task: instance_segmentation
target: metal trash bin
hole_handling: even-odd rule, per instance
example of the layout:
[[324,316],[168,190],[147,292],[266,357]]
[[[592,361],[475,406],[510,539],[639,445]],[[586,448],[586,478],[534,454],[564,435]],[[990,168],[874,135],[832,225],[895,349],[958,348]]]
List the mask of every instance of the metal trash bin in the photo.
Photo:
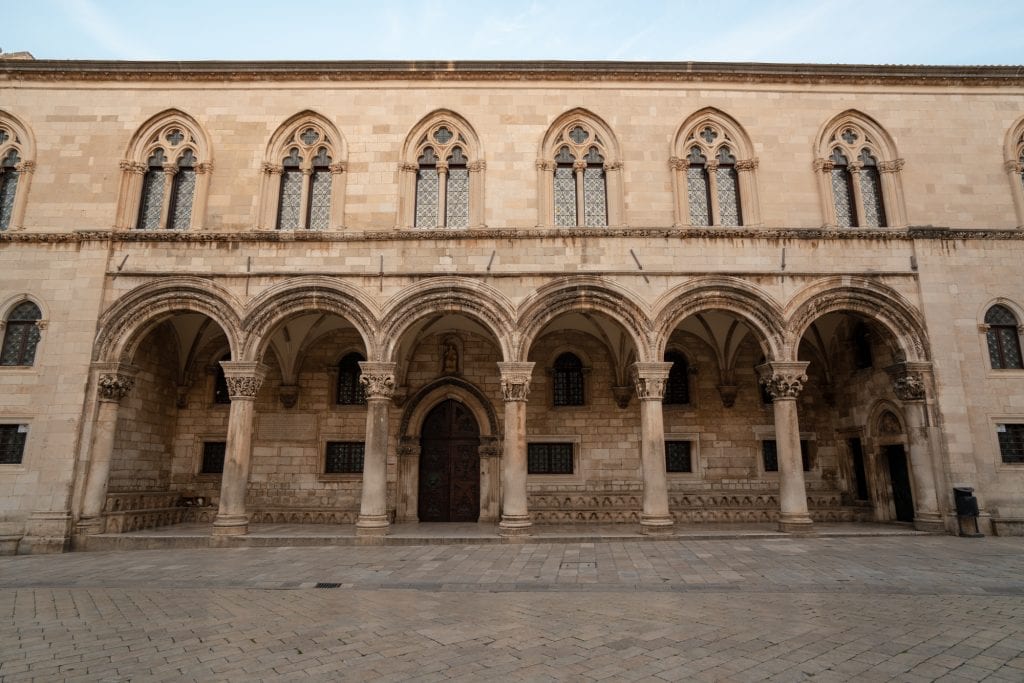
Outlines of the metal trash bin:
[[[963,486],[953,488],[955,506],[958,522],[959,535],[974,538],[980,538],[984,536],[979,530],[978,523],[978,519],[980,512],[977,499],[973,494],[974,488]],[[968,519],[973,521],[973,532],[965,532],[964,527],[964,519]]]

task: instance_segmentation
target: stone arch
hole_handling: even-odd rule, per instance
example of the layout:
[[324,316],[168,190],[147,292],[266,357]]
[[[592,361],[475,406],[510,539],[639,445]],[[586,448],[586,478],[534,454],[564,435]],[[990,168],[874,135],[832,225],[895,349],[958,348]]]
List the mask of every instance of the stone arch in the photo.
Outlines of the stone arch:
[[169,108],[156,114],[143,123],[129,141],[124,158],[134,162],[144,162],[155,148],[164,143],[156,137],[165,129],[174,126],[186,128],[191,135],[175,152],[175,158],[168,158],[172,162],[190,148],[201,161],[212,162],[212,146],[207,132],[192,116],[179,109]]
[[377,340],[375,334],[380,316],[376,304],[358,288],[338,280],[321,276],[306,276],[288,280],[266,290],[250,302],[242,323],[247,335],[240,360],[254,361],[263,357],[270,342],[270,336],[280,323],[297,314],[318,311],[335,314],[351,323],[360,335],[365,346],[368,359],[373,358],[377,352]]
[[467,278],[451,277],[439,277],[424,280],[400,291],[385,304],[381,327],[381,345],[378,351],[380,361],[391,361],[405,334],[410,327],[425,316],[440,313],[461,313],[478,321],[495,337],[505,361],[512,359],[512,338],[515,328],[514,308],[505,295],[490,286]]
[[14,198],[9,209],[6,222],[0,222],[0,231],[23,229],[24,217],[29,189],[36,165],[36,147],[32,131],[25,123],[11,113],[0,110],[0,166],[5,174],[13,174],[13,179],[9,176],[4,184],[14,182]]
[[783,354],[785,325],[782,309],[770,294],[758,287],[739,278],[727,277],[698,278],[672,288],[659,298],[655,305],[654,350],[657,357],[663,357],[672,332],[687,317],[704,311],[715,310],[727,311],[740,317],[754,332],[765,355],[769,360],[780,360]]
[[411,129],[403,144],[401,160],[406,163],[416,163],[418,151],[422,138],[433,129],[438,126],[447,124],[465,137],[466,154],[473,160],[482,160],[484,155],[482,144],[476,131],[466,119],[455,112],[448,109],[438,109],[429,113],[419,120]]
[[204,314],[218,324],[228,340],[233,358],[237,358],[242,344],[243,336],[238,303],[230,292],[211,281],[196,277],[169,277],[134,288],[119,299],[100,317],[93,352],[93,360],[104,362],[129,362],[148,333],[175,313],[188,312]]
[[601,136],[604,149],[609,155],[608,162],[621,162],[621,155],[619,143],[612,129],[600,116],[585,108],[578,107],[563,113],[553,121],[546,132],[541,144],[539,156],[544,159],[554,155],[562,131],[578,123],[594,129]]
[[[874,403],[868,413],[868,428],[870,436],[876,444],[881,440],[905,438],[907,433],[906,421],[901,408],[891,401],[886,399],[881,399]],[[889,423],[895,418],[895,429]]]
[[1016,223],[1018,227],[1024,226],[1024,117],[1020,117],[1009,129],[1004,144],[1004,167],[1007,173],[1011,186],[1011,193],[1016,212]]
[[585,276],[571,276],[557,279],[539,288],[519,305],[517,319],[518,338],[512,359],[524,362],[539,333],[546,325],[560,315],[571,312],[600,312],[625,330],[633,342],[640,362],[656,360],[652,355],[650,339],[651,319],[646,309],[639,303],[641,296],[605,278]]
[[7,298],[0,303],[0,321],[6,321],[12,310],[24,302],[31,302],[39,308],[41,315],[39,321],[45,325],[51,318],[47,305],[43,302],[42,298],[28,292],[23,292]]
[[895,141],[882,125],[872,117],[856,109],[848,109],[837,114],[823,124],[819,130],[815,140],[814,152],[817,157],[828,158],[830,144],[835,133],[845,126],[852,125],[863,130],[869,135],[871,143],[877,153],[885,160],[895,160],[898,156]]
[[323,131],[328,137],[317,143],[329,149],[334,162],[347,162],[347,142],[337,127],[325,116],[313,110],[306,109],[291,116],[280,125],[269,139],[265,154],[265,160],[269,163],[279,163],[291,141],[291,135],[304,126],[310,125]]
[[399,432],[401,438],[417,438],[421,432],[422,423],[426,416],[436,405],[449,398],[462,402],[474,415],[480,427],[481,436],[500,436],[501,434],[496,412],[490,399],[475,385],[459,377],[445,376],[434,380],[424,385],[407,400],[403,409]]
[[1006,297],[999,296],[988,299],[984,304],[979,307],[977,317],[977,321],[979,325],[983,325],[986,315],[992,307],[997,305],[1005,307],[1011,311],[1017,318],[1020,324],[1024,324],[1024,307],[1016,301]]
[[787,360],[796,360],[796,354],[800,341],[812,322],[827,313],[847,311],[857,313],[867,319],[881,324],[890,334],[905,361],[928,361],[930,356],[924,322],[920,313],[900,293],[888,286],[866,278],[846,276],[834,276],[819,280],[809,285],[796,295],[786,309],[786,343],[785,354]]

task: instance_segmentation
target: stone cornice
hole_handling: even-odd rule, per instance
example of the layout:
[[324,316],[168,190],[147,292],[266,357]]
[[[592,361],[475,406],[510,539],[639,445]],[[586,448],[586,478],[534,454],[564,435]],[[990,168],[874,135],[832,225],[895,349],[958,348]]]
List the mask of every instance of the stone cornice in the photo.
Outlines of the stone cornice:
[[325,82],[408,80],[425,81],[648,81],[831,84],[969,85],[973,86],[1024,85],[1024,66],[831,65],[709,62],[519,61],[217,61],[183,62],[76,60],[13,60],[0,62],[0,80],[67,81],[111,81],[178,80],[210,82],[310,81]]
[[215,232],[162,230],[142,231],[83,230],[66,232],[33,232],[21,230],[0,232],[0,245],[7,242],[51,244],[57,243],[113,242],[118,243],[231,243],[409,241],[441,241],[450,242],[454,239],[490,239],[639,238],[683,239],[834,240],[904,241],[915,240],[963,241],[978,240],[1024,240],[1024,229],[968,229],[925,226],[913,226],[905,229],[891,228],[860,229],[852,228],[790,228],[768,227],[710,228],[694,227],[676,228],[662,227],[596,228],[484,228],[461,230],[396,229],[367,231],[279,231],[253,230],[241,232]]

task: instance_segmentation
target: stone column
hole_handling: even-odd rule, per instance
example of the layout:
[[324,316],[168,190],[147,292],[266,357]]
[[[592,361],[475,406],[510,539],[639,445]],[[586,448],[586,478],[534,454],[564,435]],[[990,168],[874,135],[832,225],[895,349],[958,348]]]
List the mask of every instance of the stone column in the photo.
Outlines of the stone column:
[[77,527],[78,534],[95,534],[104,532],[104,520],[102,516],[107,491],[109,470],[114,446],[117,421],[120,401],[127,396],[134,385],[136,369],[115,363],[95,363],[94,368],[98,373],[97,382],[98,406],[92,436],[86,485],[82,501],[82,512]]
[[387,463],[389,408],[395,388],[394,375],[396,363],[363,361],[359,363],[361,371],[360,382],[364,386],[367,405],[367,414],[360,512],[355,531],[358,536],[382,536],[388,534],[389,524],[387,509]]
[[643,506],[640,531],[644,534],[665,534],[673,532],[673,520],[669,512],[668,500],[662,402],[666,384],[672,364],[667,362],[634,363],[631,367],[631,375],[640,404],[641,430],[641,455],[643,482]]
[[779,470],[780,491],[779,496],[780,508],[779,529],[784,532],[805,533],[812,531],[812,521],[809,515],[801,453],[797,398],[808,378],[805,372],[808,362],[770,362],[758,367],[762,382],[772,397]]
[[248,519],[245,502],[251,469],[252,437],[254,429],[255,401],[266,374],[266,367],[256,361],[221,361],[231,402],[230,406],[225,458],[218,513],[213,524],[213,534],[217,536],[245,535],[248,531]]
[[502,484],[502,511],[498,533],[503,536],[521,536],[530,534],[531,523],[528,510],[527,491],[526,409],[532,371],[535,364],[531,362],[499,362],[498,366],[501,376],[501,385],[505,406],[505,412]]
[[928,428],[924,373],[930,371],[930,364],[921,362],[905,362],[886,368],[892,378],[894,392],[904,404],[904,415],[906,422],[909,457],[914,486],[914,502],[915,506],[914,523],[916,529],[924,531],[944,531],[944,526],[939,510]]

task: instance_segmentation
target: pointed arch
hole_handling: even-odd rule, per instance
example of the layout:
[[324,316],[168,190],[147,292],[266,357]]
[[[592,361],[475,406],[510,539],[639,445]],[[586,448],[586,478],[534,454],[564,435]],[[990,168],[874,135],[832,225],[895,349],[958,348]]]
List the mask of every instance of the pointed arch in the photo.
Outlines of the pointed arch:
[[24,293],[8,299],[0,304],[0,337],[2,341],[0,348],[0,366],[33,366],[36,358],[39,345],[42,339],[42,331],[47,327],[47,318],[44,307],[36,297]]
[[212,146],[207,132],[193,117],[178,109],[167,109],[151,117],[139,127],[129,142],[121,164],[121,179],[115,228],[120,229],[168,229],[179,230],[200,229],[204,226],[206,202],[212,165]]
[[1011,186],[1011,191],[1016,213],[1016,224],[1018,228],[1024,228],[1024,117],[1020,117],[1009,129],[1004,145],[1004,167],[1007,172]]
[[440,109],[427,114],[412,128],[403,145],[400,166],[400,188],[397,225],[405,227],[427,228],[478,228],[484,226],[484,180],[486,165],[482,144],[475,130],[465,118],[448,109]]
[[20,229],[24,227],[24,214],[30,185],[36,162],[36,146],[31,129],[13,114],[0,110],[0,231]]
[[899,157],[894,140],[882,125],[866,114],[857,110],[849,109],[834,116],[822,126],[816,139],[814,168],[818,176],[824,224],[829,227],[906,227],[907,221],[900,171],[905,161]]
[[257,226],[261,229],[304,230],[336,230],[344,227],[345,175],[348,151],[347,142],[335,125],[326,117],[312,110],[305,110],[292,116],[280,125],[269,139],[262,167],[262,184]]
[[675,225],[759,225],[761,221],[756,178],[758,163],[751,141],[742,126],[727,114],[713,107],[708,107],[691,114],[678,128],[672,144],[670,160],[675,196]]
[[619,143],[610,126],[594,113],[582,108],[576,108],[562,114],[551,124],[541,142],[537,164],[538,174],[538,225],[564,228],[618,226],[624,225],[624,220],[621,153]]

